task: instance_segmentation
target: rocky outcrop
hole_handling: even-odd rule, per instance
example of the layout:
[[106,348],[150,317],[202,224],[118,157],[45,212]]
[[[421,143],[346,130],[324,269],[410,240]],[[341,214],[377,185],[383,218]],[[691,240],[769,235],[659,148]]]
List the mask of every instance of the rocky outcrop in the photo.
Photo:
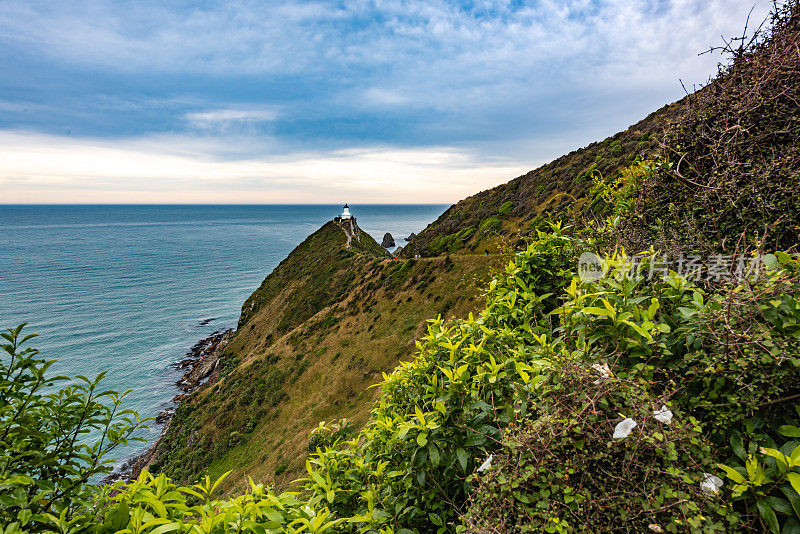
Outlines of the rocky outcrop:
[[412,232],[408,237],[404,238],[405,241],[408,242],[412,241],[416,236],[416,234]]
[[191,393],[204,383],[217,369],[222,350],[227,344],[233,334],[233,330],[228,330],[224,332],[217,332],[195,345],[180,364],[181,367],[191,367],[176,384],[186,393]]
[[392,235],[388,232],[384,235],[381,245],[381,246],[385,248],[390,248],[396,246],[395,242]]

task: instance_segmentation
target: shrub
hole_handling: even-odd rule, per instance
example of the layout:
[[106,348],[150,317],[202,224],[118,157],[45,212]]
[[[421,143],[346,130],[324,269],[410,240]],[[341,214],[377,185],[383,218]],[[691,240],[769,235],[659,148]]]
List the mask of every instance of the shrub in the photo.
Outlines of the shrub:
[[99,388],[104,372],[92,380],[80,375],[73,379],[47,374],[54,361],[40,359],[37,349],[21,347],[36,335],[22,335],[25,323],[0,334],[5,341],[2,347],[7,356],[0,363],[0,447],[3,453],[0,463],[0,525],[5,525],[5,532],[41,529],[43,525],[77,514],[91,505],[94,490],[90,479],[111,472],[109,453],[133,440],[141,440],[131,435],[144,424],[136,412],[120,408],[126,392],[105,391]]
[[[718,498],[704,494],[700,486],[704,472],[714,471],[709,443],[702,437],[697,420],[678,412],[668,424],[656,420],[653,415],[662,405],[662,400],[654,397],[647,384],[637,380],[627,380],[586,367],[579,359],[559,361],[556,369],[527,400],[526,410],[530,415],[509,428],[488,469],[471,477],[477,488],[471,499],[469,511],[463,519],[467,532],[497,532],[499,525],[502,532],[670,532],[691,530],[699,532],[728,532],[739,522],[736,514]],[[638,424],[627,437],[618,440],[612,437],[616,425],[626,417],[633,418]]]
[[499,231],[502,227],[502,222],[495,216],[491,216],[485,220],[480,224],[480,228],[483,233],[489,233]]

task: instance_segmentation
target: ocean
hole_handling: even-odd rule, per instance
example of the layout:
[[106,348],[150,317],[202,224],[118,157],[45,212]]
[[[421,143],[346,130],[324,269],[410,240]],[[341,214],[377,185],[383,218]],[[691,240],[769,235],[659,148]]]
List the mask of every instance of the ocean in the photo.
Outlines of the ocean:
[[[26,333],[40,334],[29,344],[41,350],[43,358],[58,360],[52,371],[63,374],[94,376],[103,371],[108,373],[103,382],[106,389],[131,390],[125,405],[146,417],[155,417],[179,391],[175,384],[182,373],[173,367],[194,343],[219,330],[235,327],[242,303],[270,272],[303,239],[342,211],[341,206],[317,205],[43,206],[0,205],[0,331],[27,321]],[[360,227],[380,242],[385,232],[390,232],[399,246],[412,231],[418,233],[446,209],[446,205],[352,205]],[[146,445],[132,444],[114,455],[119,462],[140,452]],[[162,429],[152,421],[144,436],[154,441]]]

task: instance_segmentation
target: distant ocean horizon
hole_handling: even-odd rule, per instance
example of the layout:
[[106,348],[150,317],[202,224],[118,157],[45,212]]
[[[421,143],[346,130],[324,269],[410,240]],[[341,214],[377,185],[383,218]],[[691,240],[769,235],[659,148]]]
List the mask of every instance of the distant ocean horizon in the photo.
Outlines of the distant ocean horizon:
[[[341,212],[342,205],[0,205],[0,331],[27,322],[26,332],[41,335],[28,343],[40,349],[44,358],[57,360],[53,370],[61,374],[93,376],[107,370],[105,389],[132,390],[124,406],[139,411],[142,417],[155,417],[179,391],[174,382],[182,375],[173,367],[199,339],[236,325],[242,303],[283,258],[309,235]],[[380,242],[385,232],[391,233],[399,246],[410,233],[419,233],[449,206],[440,204],[377,204],[350,206],[361,228]],[[145,445],[136,444],[114,454],[119,462],[141,451]],[[161,431],[152,421],[146,436],[151,442]]]

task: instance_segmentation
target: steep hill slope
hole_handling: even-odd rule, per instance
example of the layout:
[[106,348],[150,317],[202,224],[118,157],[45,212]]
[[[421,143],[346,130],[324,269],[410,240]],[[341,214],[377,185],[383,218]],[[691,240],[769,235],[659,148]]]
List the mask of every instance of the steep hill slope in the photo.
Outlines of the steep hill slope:
[[[658,110],[625,131],[571,153],[511,181],[458,202],[415,238],[402,254],[429,256],[450,252],[495,250],[506,241],[513,245],[549,220],[560,219],[578,232],[604,225],[610,198],[622,193],[629,196],[622,223],[614,229],[614,243],[638,250],[651,245],[669,250],[733,253],[747,247],[762,245],[790,249],[800,242],[800,62],[797,16],[780,14],[769,30],[753,35],[750,41],[732,40],[723,48],[732,61],[720,67],[719,76],[699,91]],[[653,163],[639,183],[631,183],[630,168],[640,162]]]
[[627,129],[604,140],[574,151],[508,182],[466,198],[453,205],[416,237],[402,253],[406,258],[415,255],[430,256],[447,253],[496,251],[503,242],[524,237],[559,215],[569,222],[582,222],[591,217],[591,200],[588,195],[594,184],[593,176],[613,176],[637,160],[655,156],[666,131],[686,112],[688,101],[684,99],[663,107]]
[[151,471],[162,471],[179,480],[193,480],[205,471],[215,476],[233,468],[234,474],[225,481],[231,486],[244,487],[247,476],[285,486],[303,474],[310,433],[321,420],[352,419],[356,428],[363,423],[378,391],[367,387],[376,383],[401,360],[411,357],[415,340],[424,333],[426,319],[440,315],[447,317],[463,315],[481,305],[478,288],[493,265],[498,265],[499,256],[470,255],[424,259],[392,259],[365,231],[346,248],[347,236],[337,224],[330,221],[300,244],[266,279],[244,303],[238,329],[222,354],[218,381],[193,394],[180,405],[159,447]]

